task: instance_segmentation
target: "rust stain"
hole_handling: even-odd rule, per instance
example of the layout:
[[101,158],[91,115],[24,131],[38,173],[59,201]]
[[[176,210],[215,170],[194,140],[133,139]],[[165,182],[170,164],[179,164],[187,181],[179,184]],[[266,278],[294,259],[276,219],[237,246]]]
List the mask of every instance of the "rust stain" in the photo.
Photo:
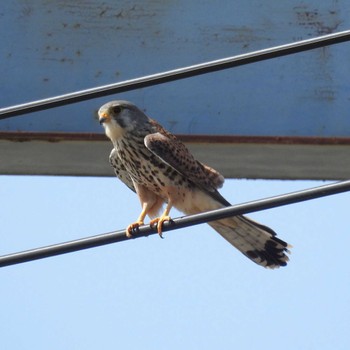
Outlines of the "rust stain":
[[[350,145],[350,138],[339,137],[314,137],[262,136],[254,136],[212,135],[176,135],[180,140],[186,143],[198,143],[221,144],[274,144],[297,145],[342,145],[346,146]],[[4,132],[0,131],[0,140],[6,140],[16,142],[44,141],[49,142],[72,141],[109,141],[105,134],[95,133],[54,133],[26,132]]]
[[63,141],[104,141],[109,139],[103,134],[89,133],[53,133],[55,132],[50,133],[30,132],[0,132],[0,140],[6,140],[16,142],[44,141],[53,143]]
[[23,17],[28,17],[32,14],[33,10],[30,6],[24,6],[22,9],[21,13]]
[[332,101],[336,100],[336,92],[330,87],[328,88],[319,88],[315,89],[314,94],[315,98],[317,98],[321,100],[325,100],[329,102],[334,102]]
[[294,8],[297,19],[299,25],[312,30],[316,32],[317,35],[323,35],[330,34],[336,32],[338,28],[342,21],[337,18],[338,12],[334,9],[329,10],[321,13],[318,9],[311,9],[306,5],[294,7]]
[[263,31],[258,31],[253,28],[246,26],[225,25],[220,28],[220,31],[213,32],[211,28],[200,28],[201,34],[206,42],[208,47],[213,41],[232,44],[236,44],[241,46],[245,50],[249,48],[253,44],[257,42],[265,41],[269,41],[269,38],[265,37]]
[[[332,33],[337,31],[342,21],[339,16],[340,15],[339,11],[335,8],[337,6],[336,2],[333,2],[328,9],[320,9],[304,4],[293,8],[296,18],[296,24],[309,31],[309,36],[318,36]],[[331,103],[337,99],[338,90],[334,84],[334,72],[332,56],[332,52],[327,46],[320,49],[314,54],[315,63],[311,69],[314,75],[314,80],[317,85],[312,92],[312,98]]]
[[103,17],[109,9],[107,6],[106,8],[102,9],[98,15],[99,17]]
[[350,138],[326,137],[309,137],[287,136],[255,136],[217,135],[219,136],[211,135],[177,135],[178,138],[184,142],[189,143],[214,143],[221,144],[225,143],[236,144],[270,144],[303,145],[350,145]]

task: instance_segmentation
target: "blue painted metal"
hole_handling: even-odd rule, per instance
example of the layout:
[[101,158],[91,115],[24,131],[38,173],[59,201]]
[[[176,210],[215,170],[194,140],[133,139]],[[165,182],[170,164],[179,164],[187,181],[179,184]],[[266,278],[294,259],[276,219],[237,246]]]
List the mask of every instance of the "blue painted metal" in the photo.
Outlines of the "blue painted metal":
[[[329,1],[259,1],[191,2],[183,0],[171,1],[58,1],[31,0],[14,2],[5,0],[0,5],[0,29],[2,37],[0,49],[0,106],[2,107],[150,74],[171,69],[313,37],[350,28],[350,4],[347,0]],[[334,46],[193,78],[119,95],[114,98],[131,100],[176,134],[281,136],[350,137],[349,101],[350,97],[350,42]],[[1,121],[0,131],[79,132],[103,133],[95,118],[98,107],[112,98],[108,97]]]

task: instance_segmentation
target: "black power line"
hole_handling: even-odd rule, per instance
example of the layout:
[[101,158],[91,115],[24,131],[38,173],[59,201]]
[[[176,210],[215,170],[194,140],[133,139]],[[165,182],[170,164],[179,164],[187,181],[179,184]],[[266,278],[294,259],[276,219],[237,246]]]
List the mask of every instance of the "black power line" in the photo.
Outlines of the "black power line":
[[[164,224],[163,231],[167,231],[194,225],[224,218],[272,208],[317,198],[330,195],[338,194],[343,192],[350,191],[350,180],[330,184],[269,198],[232,206],[221,209],[189,216],[176,218],[171,221]],[[120,230],[113,232],[107,233],[67,242],[57,244],[2,256],[0,256],[0,267],[8,266],[72,252],[123,241],[130,239],[126,237],[125,230]],[[144,225],[135,233],[134,238],[144,237],[153,234],[157,232],[155,228],[150,228],[148,225]]]
[[70,104],[91,99],[128,91],[173,81],[196,76],[256,62],[309,50],[340,43],[350,40],[350,30],[340,32],[305,40],[239,55],[172,70],[142,77],[121,82],[88,89],[53,97],[13,106],[0,109],[0,119],[4,119],[33,112]]

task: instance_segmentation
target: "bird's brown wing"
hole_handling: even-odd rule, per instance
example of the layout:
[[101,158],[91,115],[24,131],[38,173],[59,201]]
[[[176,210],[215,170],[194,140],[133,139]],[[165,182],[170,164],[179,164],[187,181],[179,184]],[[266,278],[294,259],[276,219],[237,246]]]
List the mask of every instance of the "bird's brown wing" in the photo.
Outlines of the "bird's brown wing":
[[117,153],[114,147],[110,154],[109,159],[110,164],[114,169],[114,171],[117,177],[127,186],[133,191],[136,192],[131,178],[129,174],[122,163],[121,162]]
[[220,194],[217,190],[217,188],[221,187],[224,181],[223,176],[213,169],[203,164],[196,160],[184,144],[177,139],[174,135],[167,133],[162,128],[162,132],[147,135],[144,140],[145,145],[150,151],[164,162],[193,183],[199,188],[221,203],[226,206],[231,205]]

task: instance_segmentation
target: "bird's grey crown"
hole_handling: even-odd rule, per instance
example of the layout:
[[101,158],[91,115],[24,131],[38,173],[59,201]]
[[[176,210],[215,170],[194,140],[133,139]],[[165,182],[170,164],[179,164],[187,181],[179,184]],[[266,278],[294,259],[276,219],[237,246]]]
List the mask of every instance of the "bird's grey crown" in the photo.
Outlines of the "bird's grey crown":
[[[105,111],[113,114],[117,114],[124,110],[128,110],[133,112],[137,114],[141,114],[144,115],[144,113],[135,105],[128,101],[122,100],[115,100],[117,101],[112,101],[105,104],[100,108],[100,111]],[[116,107],[120,107],[119,111],[115,110]]]
[[107,112],[118,124],[122,128],[126,129],[131,130],[138,127],[140,123],[144,123],[149,121],[149,118],[136,106],[129,101],[121,100],[112,101],[107,103],[100,108],[100,112]]

